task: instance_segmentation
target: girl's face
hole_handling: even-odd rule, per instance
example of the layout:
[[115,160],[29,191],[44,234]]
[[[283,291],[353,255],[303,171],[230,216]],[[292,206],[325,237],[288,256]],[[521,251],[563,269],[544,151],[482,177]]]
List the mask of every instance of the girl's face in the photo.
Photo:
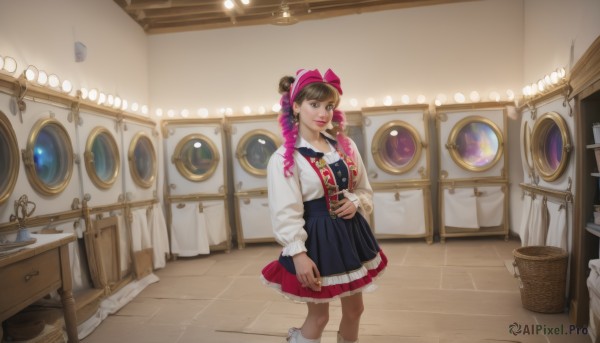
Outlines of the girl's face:
[[300,131],[318,133],[325,130],[332,119],[335,106],[333,99],[329,99],[324,101],[316,100],[305,100],[299,105],[296,103],[293,104],[294,113],[299,113],[299,125]]

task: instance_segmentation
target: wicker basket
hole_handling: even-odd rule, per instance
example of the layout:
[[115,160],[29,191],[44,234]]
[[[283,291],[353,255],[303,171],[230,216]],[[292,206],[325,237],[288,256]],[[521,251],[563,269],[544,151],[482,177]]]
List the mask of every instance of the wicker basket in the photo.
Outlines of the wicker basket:
[[549,246],[529,246],[515,249],[513,255],[515,260],[512,264],[518,269],[515,269],[515,277],[520,278],[520,290],[523,307],[532,311],[544,313],[559,313],[564,311],[565,307],[565,300],[566,276],[568,256],[567,252],[563,249]]

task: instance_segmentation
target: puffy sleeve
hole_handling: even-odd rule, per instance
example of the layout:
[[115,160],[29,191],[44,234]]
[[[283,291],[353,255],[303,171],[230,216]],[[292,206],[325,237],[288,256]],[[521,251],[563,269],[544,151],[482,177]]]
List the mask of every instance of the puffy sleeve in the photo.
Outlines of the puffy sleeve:
[[352,191],[358,199],[360,204],[359,209],[362,208],[365,214],[370,214],[373,210],[373,191],[369,182],[367,172],[363,162],[361,156],[355,143],[351,139],[351,143],[354,154],[353,159],[358,169],[358,174],[356,180],[356,188]]
[[303,217],[303,213],[304,209],[303,204],[302,193],[299,178],[299,171],[295,163],[293,170],[293,175],[289,177],[284,177],[284,157],[276,151],[271,157],[267,168],[268,200],[274,234],[276,241],[284,247],[282,254],[284,256],[292,256],[302,252],[306,252],[305,242],[307,238],[307,234],[303,227],[305,223]]

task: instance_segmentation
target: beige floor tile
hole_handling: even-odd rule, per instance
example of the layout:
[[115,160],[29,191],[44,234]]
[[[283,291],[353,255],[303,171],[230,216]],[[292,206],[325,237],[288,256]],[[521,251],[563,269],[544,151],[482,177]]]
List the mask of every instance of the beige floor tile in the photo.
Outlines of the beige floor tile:
[[445,257],[445,246],[442,244],[435,244],[429,245],[423,242],[421,243],[415,243],[408,246],[407,249],[406,256],[402,264],[412,266],[440,266],[444,265]]
[[[452,238],[443,243],[426,244],[423,240],[384,240],[379,243],[389,259],[389,267],[377,283],[379,287],[375,292],[364,295],[366,309],[361,322],[360,343],[473,343],[487,342],[578,343],[589,342],[589,337],[583,334],[576,335],[510,334],[509,325],[544,325],[548,327],[570,327],[567,314],[540,314],[523,309],[517,283],[504,264],[512,258],[512,250],[520,245],[518,241],[505,241],[499,237],[485,238]],[[245,249],[213,253],[207,256],[184,258],[168,262],[166,268],[155,271],[160,281],[150,285],[128,304],[115,314],[108,317],[83,343],[108,342],[135,342],[283,343],[288,329],[303,323],[307,305],[290,302],[260,282],[259,273],[264,265],[277,257],[281,250],[278,244],[248,244]],[[330,320],[323,335],[322,343],[335,343],[341,312],[339,300],[330,304]]]
[[139,297],[158,298],[185,299],[213,299],[225,289],[233,282],[232,278],[208,276],[195,276],[191,277],[184,277],[180,278],[174,277],[164,277],[158,282],[150,285],[140,293]]
[[255,320],[269,306],[270,302],[247,300],[240,301],[236,300],[221,300],[217,299],[212,302],[193,318],[191,325],[201,327],[229,331],[241,331]]
[[432,289],[440,289],[441,273],[442,267],[436,266],[413,266],[391,265],[387,267],[387,268],[383,276],[376,282],[383,287],[404,288],[414,288],[421,289],[425,288]]
[[458,267],[442,267],[441,286],[442,289],[453,290],[474,290],[476,289],[474,281],[469,273],[466,268]]

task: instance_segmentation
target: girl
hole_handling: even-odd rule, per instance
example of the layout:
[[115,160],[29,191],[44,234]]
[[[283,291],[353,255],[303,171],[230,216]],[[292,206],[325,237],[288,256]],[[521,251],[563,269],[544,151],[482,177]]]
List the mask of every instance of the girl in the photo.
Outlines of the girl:
[[319,70],[298,70],[296,77],[286,76],[280,80],[279,90],[282,95],[280,122],[285,143],[271,156],[268,167],[268,192],[270,212],[276,240],[284,246],[279,259],[268,264],[262,271],[262,282],[274,288],[287,298],[307,304],[308,314],[301,328],[290,328],[286,341],[296,343],[319,342],[329,318],[329,301],[340,298],[342,308],[342,316],[338,333],[338,343],[357,342],[360,318],[363,311],[362,291],[371,288],[373,280],[386,268],[387,260],[377,243],[368,224],[363,216],[372,211],[372,191],[360,156],[354,143],[343,134],[345,115],[337,109],[342,91],[339,78],[329,69],[322,77]]

